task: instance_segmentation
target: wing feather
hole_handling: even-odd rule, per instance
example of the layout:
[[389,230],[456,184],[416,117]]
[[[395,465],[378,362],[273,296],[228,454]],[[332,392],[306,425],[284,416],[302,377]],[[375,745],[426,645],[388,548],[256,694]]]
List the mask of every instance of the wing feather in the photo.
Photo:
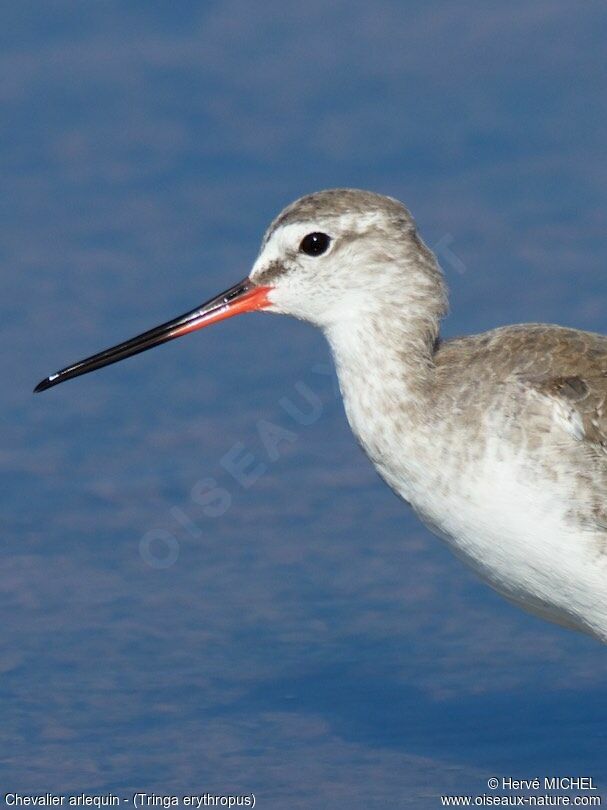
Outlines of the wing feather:
[[607,449],[607,375],[603,374],[589,376],[551,376],[528,378],[527,383],[551,406],[553,419],[576,440],[590,443],[603,451]]

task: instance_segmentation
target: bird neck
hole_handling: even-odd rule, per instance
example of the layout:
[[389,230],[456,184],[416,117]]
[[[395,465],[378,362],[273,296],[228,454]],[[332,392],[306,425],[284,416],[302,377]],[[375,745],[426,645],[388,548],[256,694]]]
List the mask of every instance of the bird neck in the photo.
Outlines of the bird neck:
[[427,306],[418,312],[391,304],[332,325],[326,332],[334,356],[347,416],[354,433],[373,460],[385,457],[393,446],[396,433],[402,446],[402,435],[414,436],[420,425],[427,424],[432,410],[432,392],[435,370],[433,358],[438,339],[440,318],[442,314],[442,300],[437,297],[435,306]]

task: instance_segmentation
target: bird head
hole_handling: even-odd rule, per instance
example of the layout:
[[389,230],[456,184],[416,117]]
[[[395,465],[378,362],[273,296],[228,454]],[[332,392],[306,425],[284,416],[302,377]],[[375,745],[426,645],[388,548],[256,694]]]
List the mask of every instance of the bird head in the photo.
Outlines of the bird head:
[[413,311],[437,298],[442,301],[442,278],[433,256],[417,235],[414,222],[406,208],[397,200],[370,192],[350,189],[333,189],[304,196],[285,208],[271,224],[263,239],[260,252],[248,276],[222,293],[187,313],[133,338],[69,366],[41,381],[34,391],[43,391],[62,382],[116,362],[178,337],[241,313],[262,310],[292,315],[328,330],[333,326],[363,319],[370,314],[380,318],[382,309],[397,306]]

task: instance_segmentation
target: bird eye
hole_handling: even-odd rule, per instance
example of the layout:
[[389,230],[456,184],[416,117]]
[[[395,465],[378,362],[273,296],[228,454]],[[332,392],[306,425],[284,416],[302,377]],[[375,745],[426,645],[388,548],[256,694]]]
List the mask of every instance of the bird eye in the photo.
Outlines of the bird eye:
[[314,232],[306,235],[302,240],[299,248],[300,252],[310,256],[318,256],[326,252],[329,246],[331,239],[327,234],[320,232]]

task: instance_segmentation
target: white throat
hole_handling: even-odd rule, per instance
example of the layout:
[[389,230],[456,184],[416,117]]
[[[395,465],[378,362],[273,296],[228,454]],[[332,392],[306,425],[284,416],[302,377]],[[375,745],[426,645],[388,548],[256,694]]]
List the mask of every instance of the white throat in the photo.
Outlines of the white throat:
[[333,353],[347,417],[355,436],[384,479],[408,501],[414,500],[414,491],[421,483],[420,477],[426,468],[421,450],[426,441],[429,424],[427,405],[432,385],[432,350],[438,325],[435,318],[430,332],[427,320],[410,320],[403,318],[402,311],[392,309],[378,317],[370,315],[332,324],[325,332]]

